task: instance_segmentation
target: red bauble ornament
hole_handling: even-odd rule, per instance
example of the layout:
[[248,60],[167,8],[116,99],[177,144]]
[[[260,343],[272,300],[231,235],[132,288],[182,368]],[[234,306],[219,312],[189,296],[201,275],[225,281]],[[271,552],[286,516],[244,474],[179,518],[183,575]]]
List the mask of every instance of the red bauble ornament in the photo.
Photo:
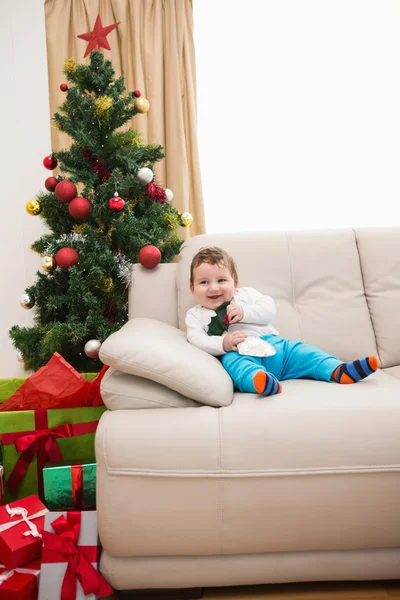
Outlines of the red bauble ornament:
[[57,184],[55,190],[55,194],[58,200],[63,203],[69,202],[77,196],[77,188],[73,182],[66,180],[64,180]]
[[53,192],[55,188],[59,182],[58,181],[55,177],[50,177],[45,180],[45,186],[48,191]]
[[57,264],[62,270],[66,271],[72,266],[78,264],[79,260],[79,255],[73,248],[67,247],[61,249],[56,253],[55,258]]
[[119,212],[122,211],[125,205],[125,202],[117,193],[109,200],[108,205],[111,211],[115,212]]
[[165,203],[167,200],[165,189],[166,188],[162,188],[155,183],[151,182],[146,185],[146,192],[149,197],[154,201],[161,204]]
[[43,160],[43,164],[46,169],[52,170],[56,168],[58,163],[57,164],[57,160],[54,155],[47,155]]
[[133,95],[137,98],[139,98],[141,96],[141,92],[139,90],[135,90],[133,93]]
[[60,90],[64,92],[68,91],[68,85],[64,83],[63,82],[60,86]]
[[72,217],[79,220],[85,219],[89,215],[91,211],[91,205],[89,201],[85,198],[81,197],[75,197],[69,204],[68,209]]
[[155,268],[161,261],[161,254],[160,250],[156,247],[152,245],[147,245],[142,248],[139,252],[138,259],[141,265],[146,268],[149,269]]

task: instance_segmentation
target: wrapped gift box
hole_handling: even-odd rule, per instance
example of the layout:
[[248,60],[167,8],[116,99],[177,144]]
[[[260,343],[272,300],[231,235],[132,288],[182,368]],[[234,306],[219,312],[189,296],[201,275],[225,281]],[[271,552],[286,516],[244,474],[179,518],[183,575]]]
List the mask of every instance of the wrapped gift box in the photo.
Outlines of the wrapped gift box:
[[47,462],[65,459],[70,460],[94,456],[94,436],[100,416],[107,408],[100,403],[99,386],[106,367],[98,374],[87,375],[87,379],[92,379],[91,383],[78,373],[56,352],[47,365],[35,373],[16,389],[21,380],[10,380],[8,389],[13,391],[11,397],[6,400],[7,388],[3,379],[0,388],[0,396],[4,401],[0,407],[0,441],[3,447],[3,463],[5,475],[5,501],[9,502],[35,493],[44,500],[43,479],[43,468]]
[[94,455],[94,438],[100,416],[107,409],[103,407],[90,407],[44,410],[31,410],[8,412],[0,412],[0,440],[3,444],[3,457],[5,476],[5,502],[36,493],[44,501],[43,478],[43,467],[50,461],[78,459],[83,456],[89,457]]
[[94,510],[96,505],[96,464],[94,459],[79,461],[79,460],[51,462],[46,465],[43,471],[45,505],[50,511],[60,510]]
[[38,594],[38,583],[40,572],[40,561],[38,560],[11,571],[6,570],[5,566],[0,564],[0,600],[37,600]]
[[0,507],[0,562],[4,564],[9,570],[19,567],[40,557],[42,549],[42,544],[41,533],[44,526],[44,516],[48,512],[46,508],[39,498],[34,495],[9,504],[5,506]]
[[4,484],[3,480],[4,474],[4,468],[0,463],[0,506],[4,504]]
[[58,512],[51,512],[46,514],[43,536],[43,547],[41,571],[39,590],[39,600],[54,600],[66,597],[78,600],[94,600],[98,597],[103,597],[113,594],[112,589],[97,570],[100,556],[100,549],[97,530],[97,511],[80,512],[76,511],[62,513]]

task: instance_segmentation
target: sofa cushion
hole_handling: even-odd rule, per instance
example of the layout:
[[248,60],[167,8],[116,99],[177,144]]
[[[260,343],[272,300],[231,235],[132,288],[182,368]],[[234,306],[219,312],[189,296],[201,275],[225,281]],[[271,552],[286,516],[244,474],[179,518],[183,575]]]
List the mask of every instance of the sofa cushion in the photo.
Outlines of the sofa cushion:
[[201,406],[198,403],[183,396],[177,392],[165,386],[145,378],[136,376],[109,368],[102,380],[101,385],[101,395],[105,405],[109,410],[130,409],[143,409],[164,408],[194,406]]
[[185,330],[185,312],[196,303],[189,289],[190,266],[193,256],[202,246],[219,245],[232,254],[237,263],[240,286],[254,287],[262,293],[273,297],[277,306],[277,316],[274,325],[283,337],[317,346],[346,362],[377,353],[374,333],[364,292],[362,276],[354,231],[350,228],[342,230],[232,233],[200,235],[186,241],[182,248],[177,272],[179,328]]
[[392,367],[400,364],[400,249],[400,231],[398,227],[362,228],[356,230],[357,241],[362,269],[366,297],[375,333],[379,356],[383,367]]
[[400,547],[400,381],[380,371],[354,386],[307,380],[284,381],[282,394],[262,399],[252,394],[236,394],[231,405],[217,410],[207,407],[151,411],[107,411],[101,418],[96,436],[99,531],[104,549],[114,556],[213,555]]
[[186,397],[201,403],[216,407],[229,405],[233,398],[233,386],[232,381],[219,360],[187,342],[185,334],[175,327],[152,319],[142,318],[134,318],[126,323],[122,328],[104,341],[101,347],[99,356],[103,363],[108,365],[119,371],[154,381],[165,386]]

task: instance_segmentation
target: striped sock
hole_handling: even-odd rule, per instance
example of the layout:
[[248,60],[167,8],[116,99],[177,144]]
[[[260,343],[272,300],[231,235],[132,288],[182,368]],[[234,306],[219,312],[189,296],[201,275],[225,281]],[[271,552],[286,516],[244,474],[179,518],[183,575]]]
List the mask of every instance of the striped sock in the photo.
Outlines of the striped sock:
[[371,356],[340,365],[333,371],[331,379],[341,384],[351,384],[356,383],[374,373],[378,368],[379,364],[378,360],[375,356]]
[[266,396],[274,395],[282,392],[282,386],[280,382],[272,375],[263,371],[258,371],[253,378],[254,387],[257,393]]

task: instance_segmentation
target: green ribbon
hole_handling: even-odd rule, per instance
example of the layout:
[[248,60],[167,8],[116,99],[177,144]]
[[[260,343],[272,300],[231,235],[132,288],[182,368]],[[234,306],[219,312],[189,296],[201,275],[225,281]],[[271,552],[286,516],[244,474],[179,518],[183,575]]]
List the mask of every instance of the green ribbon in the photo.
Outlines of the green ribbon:
[[210,336],[221,336],[224,332],[228,330],[229,325],[224,322],[225,315],[227,314],[227,307],[231,302],[227,301],[222,304],[215,310],[217,316],[212,316],[207,333]]

